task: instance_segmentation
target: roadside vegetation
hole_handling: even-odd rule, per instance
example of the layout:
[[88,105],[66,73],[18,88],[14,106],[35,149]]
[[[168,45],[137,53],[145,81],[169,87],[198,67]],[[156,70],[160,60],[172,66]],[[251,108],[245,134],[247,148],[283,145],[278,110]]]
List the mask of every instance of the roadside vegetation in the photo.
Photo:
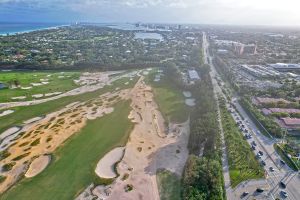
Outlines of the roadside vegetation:
[[298,156],[295,150],[291,148],[288,144],[274,144],[274,148],[276,151],[280,156],[286,163],[290,168],[296,171],[298,171],[300,167],[300,161],[298,160]]
[[221,114],[221,118],[223,126],[224,133],[229,165],[229,170],[232,187],[236,186],[240,183],[246,180],[264,178],[264,172],[262,167],[259,163],[254,154],[251,150],[249,145],[245,139],[244,139],[243,135],[239,130],[234,120],[231,115],[227,110],[225,104],[224,100],[220,102]]
[[[60,109],[71,103],[78,101],[86,101],[95,98],[100,95],[106,92],[114,91],[116,87],[123,89],[133,87],[137,80],[136,77],[133,81],[129,81],[129,78],[123,78],[116,81],[110,86],[106,86],[103,88],[93,92],[90,92],[78,95],[65,97],[58,99],[35,105],[29,106],[16,107],[12,108],[15,112],[9,115],[4,116],[0,118],[0,134],[10,127],[22,124],[22,122],[31,118],[38,116],[42,116]],[[129,84],[125,85],[126,82],[129,82]]]
[[99,160],[108,152],[113,148],[119,146],[123,146],[127,141],[130,132],[133,126],[128,117],[130,110],[129,102],[122,101],[116,104],[114,112],[98,119],[88,121],[86,126],[79,132],[66,141],[67,142],[54,152],[53,160],[49,166],[40,174],[35,177],[28,179],[24,179],[2,195],[0,199],[20,199],[43,200],[51,200],[56,199],[65,200],[73,199],[92,182],[98,183],[98,178],[94,171]]
[[[21,100],[31,100],[33,99],[32,95],[39,94],[44,94],[56,92],[66,92],[79,86],[74,83],[74,80],[80,76],[80,72],[65,72],[61,73],[53,71],[22,71],[18,72],[0,72],[0,83],[4,84],[8,87],[4,89],[0,89],[0,102],[4,102],[17,101],[12,99],[12,97],[18,97],[23,96],[27,98]],[[31,83],[40,83],[42,82],[50,82],[47,84],[43,84],[39,86],[32,86]],[[31,87],[30,89],[21,89],[24,88],[28,88]]]
[[269,133],[270,134],[275,137],[282,137],[282,130],[278,124],[271,118],[268,116],[264,116],[256,107],[251,104],[249,99],[245,97],[240,100],[241,104],[246,111],[260,129],[262,133],[268,137],[270,137]]
[[167,170],[162,170],[157,173],[157,178],[158,188],[161,200],[181,200],[181,182],[180,177],[179,177],[175,174]]
[[224,184],[222,172],[221,153],[220,145],[221,146],[219,127],[217,121],[216,102],[214,97],[213,88],[209,72],[211,67],[207,65],[201,65],[203,60],[201,52],[198,55],[199,64],[197,70],[201,77],[201,81],[195,83],[190,89],[196,100],[196,105],[193,109],[190,119],[190,135],[188,147],[191,155],[190,155],[185,168],[183,178],[183,191],[182,196],[184,200],[198,199],[205,200],[221,200],[226,198],[225,195]]

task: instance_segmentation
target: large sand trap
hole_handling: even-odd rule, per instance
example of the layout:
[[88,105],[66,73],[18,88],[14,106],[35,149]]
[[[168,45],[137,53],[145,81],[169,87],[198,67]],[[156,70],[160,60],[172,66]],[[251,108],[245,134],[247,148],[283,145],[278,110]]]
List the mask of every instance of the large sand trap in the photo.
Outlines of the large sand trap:
[[50,163],[51,159],[50,155],[43,155],[33,160],[29,167],[29,168],[25,174],[25,177],[30,178],[35,176],[43,171],[47,166]]
[[0,117],[8,115],[14,112],[14,110],[6,110],[2,112],[0,112]]
[[121,160],[124,154],[124,147],[119,147],[112,150],[108,153],[99,161],[95,170],[96,174],[101,178],[115,178],[117,175],[114,169],[114,165],[119,161]]

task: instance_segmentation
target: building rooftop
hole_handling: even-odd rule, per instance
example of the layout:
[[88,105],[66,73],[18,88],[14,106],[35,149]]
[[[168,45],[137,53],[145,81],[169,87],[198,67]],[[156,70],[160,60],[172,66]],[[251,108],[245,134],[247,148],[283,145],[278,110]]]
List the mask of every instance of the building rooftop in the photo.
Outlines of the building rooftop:
[[283,122],[287,125],[300,125],[300,118],[293,118],[285,117],[287,118],[282,118]]
[[188,70],[188,72],[190,79],[197,80],[201,79],[200,78],[197,71],[195,70]]

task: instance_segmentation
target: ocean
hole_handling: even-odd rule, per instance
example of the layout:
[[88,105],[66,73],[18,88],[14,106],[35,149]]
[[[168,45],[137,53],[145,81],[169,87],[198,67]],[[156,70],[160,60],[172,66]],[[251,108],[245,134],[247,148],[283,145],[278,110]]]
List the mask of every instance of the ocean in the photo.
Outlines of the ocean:
[[6,34],[12,35],[18,33],[30,32],[32,31],[44,29],[52,28],[65,25],[67,24],[57,23],[6,23],[0,22],[0,35],[8,35]]

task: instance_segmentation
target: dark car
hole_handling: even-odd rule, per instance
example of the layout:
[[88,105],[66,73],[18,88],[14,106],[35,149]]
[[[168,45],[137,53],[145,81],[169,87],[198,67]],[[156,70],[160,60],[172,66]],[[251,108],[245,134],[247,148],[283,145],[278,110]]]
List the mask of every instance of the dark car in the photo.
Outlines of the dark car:
[[263,153],[262,151],[261,151],[258,152],[262,157]]
[[243,193],[241,196],[244,197],[248,195],[250,193],[246,191],[244,192]]
[[253,145],[251,146],[252,150],[255,150],[257,148]]
[[261,163],[264,167],[266,165],[265,161],[261,161]]
[[284,198],[287,198],[288,196],[287,192],[286,192],[282,190],[280,193]]
[[287,164],[282,160],[280,160],[280,163],[283,165]]
[[285,183],[281,181],[279,184],[281,187],[285,189],[286,188],[286,184]]
[[264,192],[264,189],[260,188],[258,188],[257,187],[256,192],[260,193]]

